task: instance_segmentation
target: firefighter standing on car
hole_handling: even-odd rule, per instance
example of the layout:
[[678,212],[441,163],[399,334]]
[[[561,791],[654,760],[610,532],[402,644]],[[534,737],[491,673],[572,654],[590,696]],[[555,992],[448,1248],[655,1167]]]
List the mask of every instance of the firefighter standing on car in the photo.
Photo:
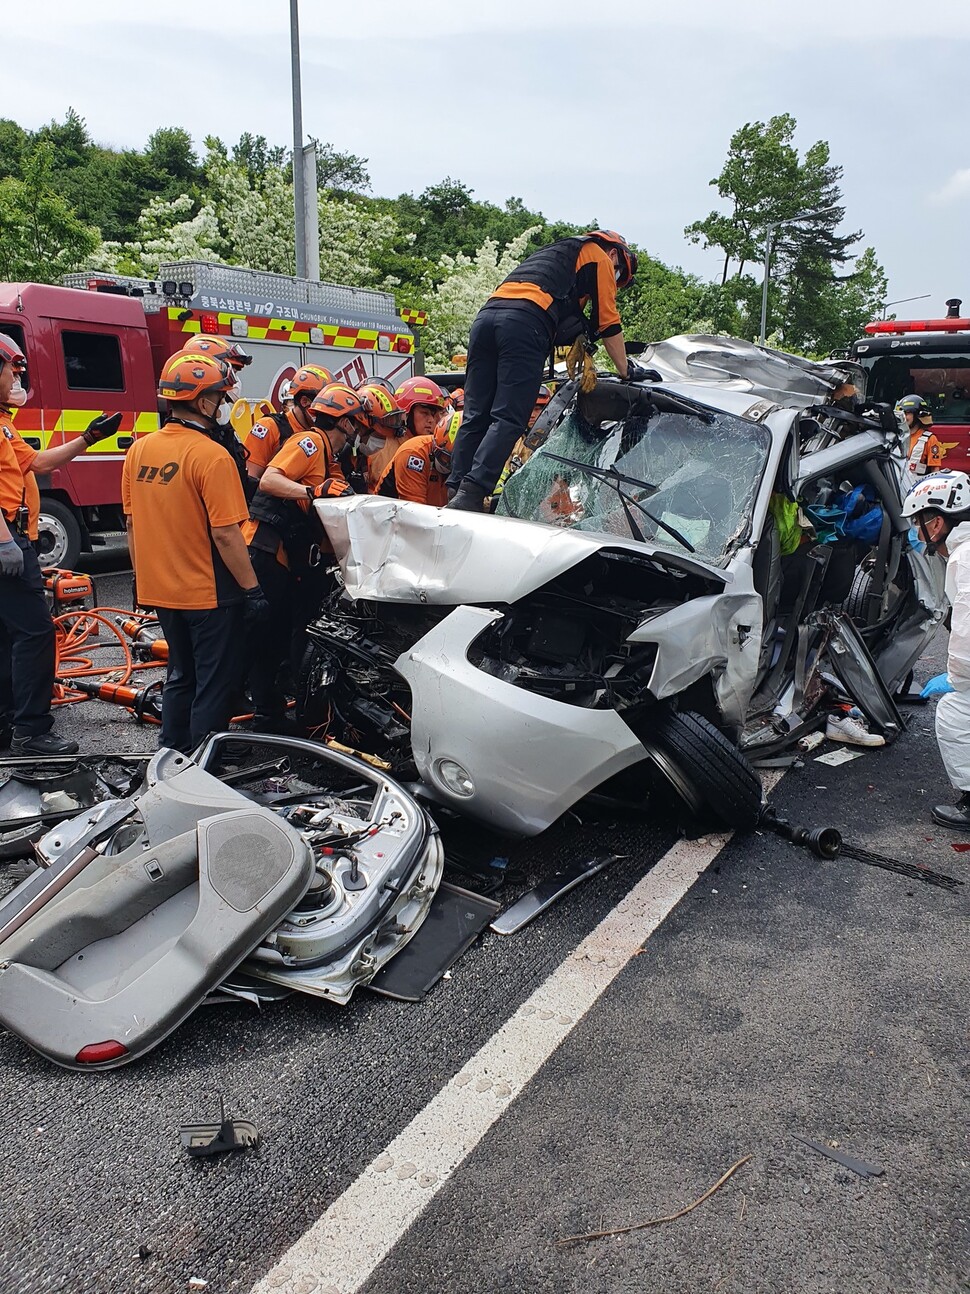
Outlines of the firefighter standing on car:
[[404,417],[403,426],[395,433],[396,439],[390,441],[382,452],[370,459],[368,465],[371,489],[376,487],[396,453],[404,443],[417,436],[431,435],[446,408],[447,397],[438,385],[427,377],[413,377],[405,380],[395,391],[395,400]]
[[448,412],[438,423],[433,434],[412,438],[401,446],[386,469],[376,490],[378,495],[440,507],[444,506],[447,501],[446,481],[451,468],[452,453],[462,416],[460,412]]
[[122,498],[139,602],[156,610],[168,647],[168,670],[163,695],[161,744],[184,752],[192,751],[209,733],[227,728],[242,676],[244,630],[254,625],[269,611],[239,528],[249,513],[234,458],[218,440],[235,380],[231,369],[209,356],[179,352],[163,364],[157,394],[169,402],[170,416],[159,430],[136,441],[126,455],[122,479]]
[[35,451],[23,441],[12,425],[12,410],[26,404],[26,359],[16,341],[0,332],[0,744],[18,755],[69,755],[78,752],[78,743],[54,736],[51,703],[55,677],[55,632],[43,585],[37,552],[31,539],[36,539],[39,499],[34,472],[47,472],[70,461],[97,441],[117,430],[121,415],[99,415],[79,437],[44,451]]
[[362,424],[366,406],[360,394],[344,384],[330,383],[315,396],[308,410],[314,429],[289,439],[264,470],[243,531],[252,560],[272,612],[254,639],[249,682],[255,709],[254,727],[265,730],[278,729],[284,717],[284,699],[278,676],[288,657],[293,673],[299,665],[303,631],[326,590],[314,549],[326,544],[324,533],[310,507],[314,499],[353,493],[339,462],[343,450],[364,435],[363,450],[383,447],[383,437],[376,437]]
[[255,481],[259,480],[274,457],[292,436],[302,437],[315,428],[310,409],[311,403],[324,387],[333,382],[333,377],[329,370],[317,365],[306,365],[297,370],[288,385],[285,406],[281,412],[259,419],[248,434],[244,445],[248,456],[248,473]]
[[941,443],[932,430],[933,422],[931,409],[927,401],[918,395],[912,393],[898,401],[895,407],[897,412],[902,413],[910,430],[909,457],[908,468],[916,477],[939,471],[946,453]]
[[[506,278],[478,313],[471,329],[465,380],[464,419],[454,453],[449,488],[455,493],[447,507],[481,512],[485,498],[490,495],[515,444],[524,431],[535,402],[546,361],[553,347],[575,343],[580,349],[601,339],[622,380],[637,380],[645,371],[628,360],[616,300],[617,290],[631,283],[638,260],[623,238],[613,231],[597,231],[558,241],[534,253]],[[589,318],[582,312],[589,304]]]

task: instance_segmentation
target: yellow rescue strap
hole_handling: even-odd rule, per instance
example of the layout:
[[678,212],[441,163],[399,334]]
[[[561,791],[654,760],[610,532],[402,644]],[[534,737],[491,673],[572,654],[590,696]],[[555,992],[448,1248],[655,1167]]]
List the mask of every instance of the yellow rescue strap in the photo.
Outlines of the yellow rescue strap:
[[573,343],[566,358],[566,366],[569,377],[574,379],[580,372],[580,390],[585,393],[589,392],[595,387],[597,378],[591,355],[584,336],[580,334]]

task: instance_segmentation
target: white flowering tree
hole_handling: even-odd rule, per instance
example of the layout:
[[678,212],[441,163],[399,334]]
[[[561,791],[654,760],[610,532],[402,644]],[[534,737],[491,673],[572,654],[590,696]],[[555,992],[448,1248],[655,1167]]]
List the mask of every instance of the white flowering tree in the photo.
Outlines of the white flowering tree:
[[466,353],[471,325],[478,311],[492,292],[523,259],[528,243],[539,227],[533,226],[511,240],[501,252],[495,239],[487,239],[472,258],[460,253],[454,256],[446,254],[440,258],[439,267],[445,276],[431,289],[426,298],[428,323],[422,334],[422,342],[428,361],[436,367],[450,367],[452,355]]
[[103,242],[88,262],[91,268],[150,278],[156,275],[159,263],[187,260],[220,261],[222,257],[219,252],[222,242],[215,210],[211,203],[204,203],[193,216],[194,202],[190,196],[183,195],[170,201],[154,197],[142,211],[138,219],[136,240],[129,243]]

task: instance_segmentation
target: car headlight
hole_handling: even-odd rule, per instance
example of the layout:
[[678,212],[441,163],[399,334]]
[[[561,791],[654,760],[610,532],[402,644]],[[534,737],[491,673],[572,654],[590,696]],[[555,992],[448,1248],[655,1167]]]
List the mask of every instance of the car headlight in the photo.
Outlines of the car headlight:
[[444,758],[437,761],[434,766],[435,774],[445,788],[455,795],[464,798],[471,797],[475,792],[474,782],[465,768],[455,760]]

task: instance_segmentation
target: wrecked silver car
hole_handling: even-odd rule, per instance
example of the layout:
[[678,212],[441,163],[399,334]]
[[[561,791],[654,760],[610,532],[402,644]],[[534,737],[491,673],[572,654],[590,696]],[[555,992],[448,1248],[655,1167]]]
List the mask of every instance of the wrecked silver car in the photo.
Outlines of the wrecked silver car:
[[822,723],[833,704],[850,699],[888,741],[903,729],[894,698],[944,617],[943,563],[914,547],[899,505],[909,485],[903,432],[891,409],[867,409],[855,365],[819,364],[725,339],[685,336],[647,349],[653,380],[630,386],[604,377],[589,394],[566,382],[533,430],[534,453],[506,484],[495,515],[479,516],[368,496],[315,504],[338,557],[344,587],[312,624],[297,700],[307,721],[420,777],[434,799],[505,831],[538,834],[580,798],[622,774],[630,800],[658,770],[693,811],[707,811],[734,827],[751,827],[760,812],[761,788],[749,756],[773,753]]

